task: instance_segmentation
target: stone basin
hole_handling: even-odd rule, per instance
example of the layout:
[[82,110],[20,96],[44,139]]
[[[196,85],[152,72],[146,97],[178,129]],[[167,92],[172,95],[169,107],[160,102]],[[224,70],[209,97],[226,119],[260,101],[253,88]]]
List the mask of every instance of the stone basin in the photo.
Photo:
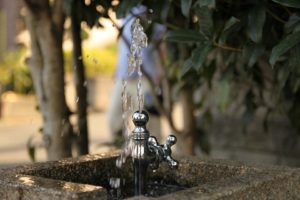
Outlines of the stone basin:
[[[149,169],[149,183],[159,184],[155,187],[160,187],[160,184],[168,186],[166,192],[161,193],[159,197],[139,197],[139,199],[178,199],[182,200],[187,199],[300,199],[300,169],[274,166],[258,166],[234,161],[220,160],[207,160],[191,157],[177,158],[180,163],[178,170],[170,170],[166,164],[161,164],[158,170],[154,172]],[[132,170],[130,162],[126,163],[121,171],[115,167],[116,158],[118,157],[118,153],[112,153],[108,154],[88,155],[79,158],[67,159],[56,161],[38,163],[7,169],[0,170],[0,199],[109,199],[108,191],[110,191],[109,180],[113,177],[123,177],[125,184],[121,190],[125,191],[122,198],[133,199],[132,194]],[[171,188],[175,185],[175,189]]]

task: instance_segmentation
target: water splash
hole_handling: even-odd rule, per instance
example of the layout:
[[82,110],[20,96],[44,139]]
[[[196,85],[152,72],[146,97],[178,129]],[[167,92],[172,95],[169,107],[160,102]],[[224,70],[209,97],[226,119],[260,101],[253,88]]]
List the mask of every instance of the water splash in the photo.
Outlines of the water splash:
[[110,178],[110,184],[112,188],[119,188],[120,186],[120,182],[121,182],[120,178]]
[[141,112],[144,105],[144,98],[142,88],[142,72],[141,68],[142,62],[142,49],[146,47],[148,42],[147,41],[147,37],[145,33],[143,28],[140,23],[140,19],[136,18],[133,23],[131,27],[131,31],[132,37],[130,48],[130,53],[128,56],[128,71],[129,75],[130,75],[136,71],[137,71],[138,75],[137,92],[138,108],[140,112]]
[[[137,90],[137,94],[138,108],[141,113],[144,105],[144,97],[142,89],[142,78],[143,74],[141,69],[142,61],[142,49],[147,46],[147,37],[145,33],[143,28],[140,23],[140,19],[136,18],[133,22],[131,28],[131,37],[130,52],[128,56],[128,75],[130,76],[136,71],[138,75],[138,81],[136,89]],[[131,153],[131,139],[130,141],[131,133],[130,120],[135,108],[134,108],[133,104],[134,100],[132,98],[133,95],[127,89],[127,80],[123,80],[122,83],[123,88],[122,89],[122,93],[121,97],[122,101],[122,111],[123,127],[124,127],[123,131],[123,135],[125,138],[125,146],[120,156],[116,161],[116,166],[121,168],[123,163],[125,163],[126,159]]]
[[[147,46],[147,37],[145,33],[143,28],[140,23],[140,21],[138,18],[133,21],[131,28],[131,39],[130,52],[128,56],[128,74],[129,76],[136,72],[137,72],[138,76],[138,81],[136,89],[137,90],[137,94],[138,108],[141,113],[144,105],[144,98],[142,88],[142,76],[143,74],[141,69],[142,61],[142,49]],[[122,107],[123,131],[123,135],[125,138],[125,145],[121,153],[120,157],[116,159],[116,165],[119,169],[126,162],[126,158],[131,154],[131,129],[130,124],[131,124],[130,120],[134,110],[133,102],[132,95],[127,89],[127,80],[123,80],[122,83],[122,95],[121,93]],[[112,188],[116,188],[120,187],[120,179],[112,178],[110,180],[110,184]]]
[[119,178],[110,178],[109,183],[111,187],[112,188],[108,190],[108,195],[107,199],[111,199],[114,200],[114,199],[118,200],[123,199],[121,195],[121,188],[120,190],[121,184],[121,179]]
[[122,152],[120,156],[116,161],[116,166],[119,168],[121,168],[123,163],[125,163],[126,159],[130,153],[130,130],[130,123],[129,119],[132,112],[132,105],[131,96],[127,91],[127,82],[128,81],[124,80],[122,82],[123,89],[122,87],[122,92],[121,96],[122,100],[122,109],[123,129],[123,135],[125,138],[125,145]]

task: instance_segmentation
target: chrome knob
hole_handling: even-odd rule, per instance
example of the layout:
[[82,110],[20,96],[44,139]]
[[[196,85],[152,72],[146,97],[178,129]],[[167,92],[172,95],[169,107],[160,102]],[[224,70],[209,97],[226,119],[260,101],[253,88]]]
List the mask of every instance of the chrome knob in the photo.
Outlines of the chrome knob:
[[171,147],[172,146],[175,144],[176,144],[177,140],[176,136],[172,135],[170,135],[167,137],[167,141],[166,144]]
[[148,143],[149,151],[153,153],[155,155],[154,158],[150,164],[151,168],[154,169],[158,168],[160,162],[162,161],[166,161],[171,168],[177,168],[178,166],[178,161],[172,158],[171,154],[172,154],[171,146],[175,144],[177,140],[177,138],[173,135],[169,135],[167,138],[166,144],[159,144],[154,136],[150,136],[148,139]]
[[166,161],[171,168],[178,168],[178,166],[179,162],[172,158],[172,153],[171,146],[173,146],[177,141],[177,140],[176,136],[172,135],[168,135],[166,143],[163,148],[164,154],[164,160],[166,160]]
[[132,116],[132,118],[134,125],[139,127],[143,126],[147,126],[146,125],[149,120],[149,116],[148,116],[147,112],[143,111],[142,112],[136,111]]

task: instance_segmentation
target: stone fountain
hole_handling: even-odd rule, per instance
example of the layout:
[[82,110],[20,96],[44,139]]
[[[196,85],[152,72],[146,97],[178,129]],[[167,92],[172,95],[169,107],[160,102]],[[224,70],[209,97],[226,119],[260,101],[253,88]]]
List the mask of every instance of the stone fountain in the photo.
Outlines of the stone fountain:
[[[26,165],[9,169],[0,170],[0,199],[49,199],[53,200],[66,199],[80,199],[84,200],[101,199],[174,199],[182,200],[189,199],[300,199],[300,169],[275,166],[261,166],[242,163],[237,161],[201,159],[194,157],[177,157],[179,162],[171,157],[171,146],[176,143],[176,138],[172,135],[168,137],[166,144],[159,145],[155,137],[149,135],[146,126],[149,117],[145,111],[133,113],[133,121],[135,125],[131,139],[132,143],[131,158],[128,158],[121,168],[117,167],[116,163],[120,157],[120,151],[108,154],[88,155],[80,157]],[[111,184],[112,180],[117,183],[117,187]]]
[[[177,157],[180,162],[176,170],[171,171],[167,163],[162,163],[156,171],[148,170],[148,187],[153,186],[147,197],[140,197],[140,199],[146,198],[167,199],[178,199],[182,200],[189,199],[300,199],[300,170],[286,167],[268,166],[258,166],[234,161],[220,160],[207,160],[191,157]],[[32,164],[9,169],[4,169],[0,171],[0,195],[1,199],[73,199],[117,199],[134,198],[134,187],[133,168],[130,158],[123,166],[121,171],[114,165],[120,153],[116,153],[93,155],[88,155],[78,158]],[[122,182],[120,186],[120,191],[116,191],[110,186],[109,182],[111,177],[122,177]]]
[[147,131],[146,124],[149,118],[145,111],[138,111],[133,114],[133,120],[135,127],[132,132],[131,157],[119,168],[116,164],[120,156],[120,152],[116,152],[107,154],[91,155],[55,161],[31,164],[13,168],[0,170],[0,199],[28,199],[32,200],[41,199],[57,200],[62,199],[79,199],[83,200],[102,199],[175,199],[181,200],[190,199],[300,199],[300,169],[275,166],[258,166],[234,161],[218,160],[206,160],[193,157],[177,157],[179,162],[171,157],[171,146],[176,143],[176,136],[169,135],[166,144],[159,144],[156,139]]

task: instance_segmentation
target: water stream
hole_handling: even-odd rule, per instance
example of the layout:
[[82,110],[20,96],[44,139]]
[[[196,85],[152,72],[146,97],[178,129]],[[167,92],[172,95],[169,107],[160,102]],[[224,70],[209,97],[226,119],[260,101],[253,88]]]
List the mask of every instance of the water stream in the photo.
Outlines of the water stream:
[[[123,129],[123,135],[125,138],[125,145],[122,151],[120,157],[116,161],[116,166],[121,169],[122,165],[125,163],[126,159],[131,153],[131,118],[132,115],[135,110],[139,110],[141,112],[144,106],[144,96],[142,88],[142,78],[143,74],[141,69],[142,61],[142,51],[147,45],[147,37],[145,33],[143,28],[140,23],[140,19],[136,18],[133,22],[131,26],[131,35],[130,52],[128,56],[128,76],[131,76],[137,73],[136,95],[132,94],[132,91],[128,90],[127,85],[128,84],[127,80],[123,80],[122,83],[123,88],[122,89],[121,100],[122,98],[122,107]],[[118,178],[110,178],[110,184],[112,188],[116,191],[121,187],[120,183],[123,182]],[[136,174],[136,176],[141,176],[141,174]],[[136,97],[138,99],[132,99]]]
[[[142,49],[147,46],[147,37],[140,23],[140,19],[136,18],[133,22],[131,26],[131,37],[130,52],[128,56],[128,76],[130,76],[137,72],[138,78],[136,89],[136,98],[138,99],[133,99],[135,95],[134,95],[132,91],[128,90],[127,87],[128,82],[125,78],[122,82],[122,86],[123,85],[121,98],[122,100],[122,111],[123,125],[124,129],[123,130],[123,134],[125,138],[125,145],[121,154],[120,158],[117,162],[117,167],[121,167],[122,165],[130,154],[131,149],[130,138],[132,128],[131,125],[131,117],[134,111],[138,109],[141,113],[144,105],[144,95],[142,89],[142,76],[143,76],[141,68],[142,62]],[[137,107],[135,102],[137,102]]]

